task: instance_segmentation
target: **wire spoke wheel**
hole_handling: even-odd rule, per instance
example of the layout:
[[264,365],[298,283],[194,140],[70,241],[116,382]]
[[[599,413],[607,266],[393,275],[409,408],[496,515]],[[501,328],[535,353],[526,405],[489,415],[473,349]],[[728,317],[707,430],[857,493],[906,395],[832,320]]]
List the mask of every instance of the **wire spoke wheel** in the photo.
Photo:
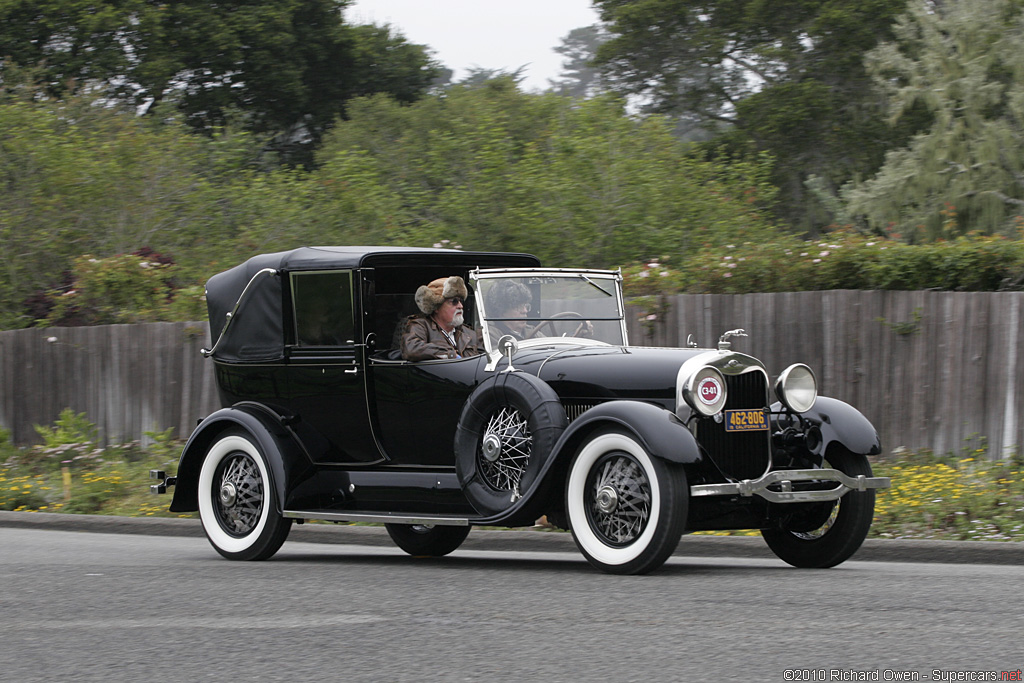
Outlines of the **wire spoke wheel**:
[[[557,394],[546,382],[525,372],[499,372],[480,383],[465,402],[459,419],[454,442],[456,473],[466,498],[481,515],[490,516],[503,513],[525,498],[529,499],[549,462],[555,446],[568,424],[568,418]],[[525,510],[523,516],[528,517],[532,510]]]
[[287,538],[292,520],[282,517],[268,459],[251,434],[240,430],[227,430],[210,445],[200,467],[197,494],[200,516],[205,534],[218,553],[231,560],[264,560],[274,555]]
[[640,465],[634,458],[624,453],[608,455],[592,469],[586,487],[586,508],[590,525],[599,536],[610,545],[619,546],[629,544],[642,534],[651,515],[651,486]]
[[675,550],[686,524],[689,491],[685,472],[681,465],[652,456],[633,434],[611,430],[595,432],[583,443],[570,464],[565,489],[565,510],[575,543],[590,564],[606,572],[618,574],[643,574],[659,568]]
[[533,440],[526,420],[518,410],[512,407],[505,406],[492,415],[485,428],[478,454],[478,464],[484,480],[489,486],[498,491],[518,491],[521,478],[529,463]]
[[264,503],[264,493],[263,482],[256,462],[244,452],[234,452],[221,462],[219,476],[215,475],[215,487],[214,498],[218,520],[227,533],[237,537],[243,536],[251,532],[258,524]]

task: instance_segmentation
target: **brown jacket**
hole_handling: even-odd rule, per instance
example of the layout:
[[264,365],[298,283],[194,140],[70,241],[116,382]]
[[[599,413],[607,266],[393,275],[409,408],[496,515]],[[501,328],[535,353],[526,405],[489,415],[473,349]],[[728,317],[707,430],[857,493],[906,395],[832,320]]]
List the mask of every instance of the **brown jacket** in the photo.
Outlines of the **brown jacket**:
[[414,315],[406,319],[401,337],[402,359],[414,361],[464,357],[477,355],[481,352],[476,331],[464,325],[456,327],[452,335],[455,340],[455,347],[451,344],[440,327],[432,318],[421,315]]

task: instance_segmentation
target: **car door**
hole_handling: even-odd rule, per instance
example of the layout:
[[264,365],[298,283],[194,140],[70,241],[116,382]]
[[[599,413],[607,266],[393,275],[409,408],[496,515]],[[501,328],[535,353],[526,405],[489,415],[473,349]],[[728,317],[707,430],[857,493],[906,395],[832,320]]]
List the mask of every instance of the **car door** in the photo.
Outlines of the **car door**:
[[292,272],[289,277],[292,317],[291,343],[288,348],[289,390],[292,405],[299,418],[294,427],[300,434],[313,460],[319,463],[374,463],[383,458],[370,427],[367,409],[361,324],[356,313],[359,309],[358,293],[353,283],[355,274],[349,270]]

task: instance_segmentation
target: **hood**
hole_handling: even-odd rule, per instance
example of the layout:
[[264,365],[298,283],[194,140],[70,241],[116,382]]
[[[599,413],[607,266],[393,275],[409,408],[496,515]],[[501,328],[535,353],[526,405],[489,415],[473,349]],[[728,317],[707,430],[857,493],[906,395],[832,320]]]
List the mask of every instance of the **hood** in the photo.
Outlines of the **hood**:
[[614,399],[627,399],[661,403],[669,407],[674,406],[677,374],[684,362],[696,356],[708,353],[708,349],[584,346],[553,346],[522,349],[513,359],[515,368],[536,375],[550,385],[563,401],[600,401]]

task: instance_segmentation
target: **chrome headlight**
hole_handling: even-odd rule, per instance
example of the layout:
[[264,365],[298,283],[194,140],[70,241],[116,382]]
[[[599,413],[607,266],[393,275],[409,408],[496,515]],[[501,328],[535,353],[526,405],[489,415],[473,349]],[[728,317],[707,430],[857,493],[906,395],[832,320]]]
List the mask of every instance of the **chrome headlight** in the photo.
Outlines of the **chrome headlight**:
[[816,379],[812,370],[804,364],[794,364],[781,373],[776,382],[774,388],[776,394],[780,401],[791,411],[797,413],[803,413],[813,408],[817,395]]
[[682,385],[682,395],[687,404],[698,413],[705,416],[711,416],[721,411],[724,407],[727,396],[725,379],[721,372],[713,367],[705,365],[692,374]]

